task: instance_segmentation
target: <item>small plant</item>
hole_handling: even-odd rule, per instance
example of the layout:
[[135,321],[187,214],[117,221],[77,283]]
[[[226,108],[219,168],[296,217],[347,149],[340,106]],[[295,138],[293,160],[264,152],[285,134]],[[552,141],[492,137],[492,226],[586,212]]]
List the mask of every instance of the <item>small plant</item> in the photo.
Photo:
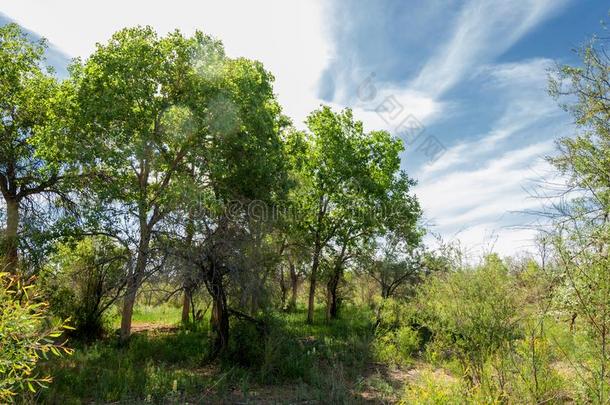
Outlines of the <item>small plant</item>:
[[61,336],[62,330],[70,328],[65,324],[55,325],[50,325],[47,316],[47,303],[38,300],[38,293],[32,279],[24,283],[17,276],[13,276],[6,273],[0,273],[0,402],[10,401],[20,391],[28,390],[34,393],[41,388],[46,388],[46,384],[50,383],[52,379],[47,375],[39,375],[34,368],[42,358],[46,359],[49,353],[58,356],[65,354],[71,354],[72,350],[53,341]]

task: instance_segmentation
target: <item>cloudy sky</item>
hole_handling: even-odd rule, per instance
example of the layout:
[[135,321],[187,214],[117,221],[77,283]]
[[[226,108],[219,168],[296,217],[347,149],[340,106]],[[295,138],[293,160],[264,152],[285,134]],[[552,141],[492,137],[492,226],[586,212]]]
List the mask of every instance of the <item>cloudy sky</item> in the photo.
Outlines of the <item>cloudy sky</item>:
[[351,107],[369,129],[388,129],[408,143],[402,165],[419,183],[416,189],[431,228],[446,239],[459,239],[474,252],[493,247],[502,254],[510,254],[532,245],[531,219],[522,212],[536,208],[540,202],[530,197],[528,189],[549,172],[543,157],[554,152],[554,139],[571,133],[570,119],[546,93],[546,72],[557,63],[578,63],[572,50],[601,28],[600,21],[607,19],[610,6],[606,0],[405,0],[209,1],[107,0],[99,3],[76,0],[1,0],[0,24],[13,20],[32,33],[46,37],[52,46],[48,59],[61,73],[72,57],[88,57],[97,42],[105,42],[115,30],[131,25],[152,25],[162,34],[178,28],[189,34],[197,28],[222,40],[229,55],[259,59],[276,77],[275,89],[286,112],[300,127],[307,113],[322,103]]

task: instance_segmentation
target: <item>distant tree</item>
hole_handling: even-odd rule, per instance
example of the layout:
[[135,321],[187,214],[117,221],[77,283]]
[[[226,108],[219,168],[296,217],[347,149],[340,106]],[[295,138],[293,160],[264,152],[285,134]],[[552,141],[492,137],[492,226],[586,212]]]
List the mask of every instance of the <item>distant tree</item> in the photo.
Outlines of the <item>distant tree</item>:
[[81,240],[60,244],[55,254],[50,258],[41,276],[41,283],[54,313],[63,319],[70,319],[74,329],[69,333],[83,340],[91,340],[101,337],[104,332],[104,316],[106,312],[123,294],[126,282],[125,269],[129,268],[128,263],[131,258],[129,250],[108,237],[98,236],[96,237],[86,237]]
[[387,235],[385,240],[375,244],[374,248],[378,252],[372,252],[362,257],[361,262],[362,271],[370,277],[378,284],[382,299],[393,297],[405,284],[413,284],[429,272],[425,264],[425,253],[421,251],[418,246],[411,246],[396,238],[391,235]]

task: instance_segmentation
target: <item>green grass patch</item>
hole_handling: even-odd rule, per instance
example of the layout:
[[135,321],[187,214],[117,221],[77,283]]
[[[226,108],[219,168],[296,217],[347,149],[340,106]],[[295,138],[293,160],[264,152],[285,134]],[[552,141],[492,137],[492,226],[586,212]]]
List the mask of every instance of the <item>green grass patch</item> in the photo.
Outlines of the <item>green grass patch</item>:
[[[372,337],[372,313],[353,307],[345,307],[340,319],[329,323],[324,320],[323,308],[316,312],[316,322],[312,325],[305,324],[306,312],[303,307],[294,313],[275,313],[265,319],[269,327],[265,335],[248,322],[231,319],[231,343],[229,351],[221,358],[211,363],[208,359],[209,346],[207,320],[192,331],[179,329],[174,331],[150,331],[134,334],[128,347],[118,347],[114,337],[89,345],[78,346],[72,357],[46,362],[43,371],[55,376],[48,390],[42,390],[36,401],[43,403],[106,403],[110,402],[131,403],[203,403],[223,400],[236,401],[250,398],[263,387],[274,387],[278,390],[294,387],[287,395],[292,399],[315,400],[325,402],[330,399],[335,403],[349,403],[354,399],[348,387],[370,359],[370,345]],[[139,306],[134,314],[134,323],[178,324],[180,312],[169,306],[151,307]]]

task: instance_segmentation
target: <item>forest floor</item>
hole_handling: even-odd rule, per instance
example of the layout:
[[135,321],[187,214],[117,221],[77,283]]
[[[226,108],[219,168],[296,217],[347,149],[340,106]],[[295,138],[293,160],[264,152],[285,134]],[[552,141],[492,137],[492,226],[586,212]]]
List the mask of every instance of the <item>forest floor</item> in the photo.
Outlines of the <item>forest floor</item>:
[[370,314],[361,309],[346,311],[340,319],[329,324],[323,321],[323,312],[316,313],[320,322],[306,326],[304,309],[293,314],[280,314],[277,329],[264,343],[247,325],[240,324],[232,325],[233,338],[239,350],[231,347],[226,358],[210,361],[206,358],[208,339],[207,322],[202,323],[200,330],[190,331],[179,327],[179,309],[147,307],[135,312],[131,344],[125,348],[118,347],[113,336],[89,345],[75,345],[76,352],[70,357],[49,360],[44,369],[54,376],[54,382],[34,400],[43,403],[107,403],[120,404],[153,403],[231,404],[396,403],[402,396],[406,384],[416,379],[424,364],[392,365],[377,362],[371,352]]

